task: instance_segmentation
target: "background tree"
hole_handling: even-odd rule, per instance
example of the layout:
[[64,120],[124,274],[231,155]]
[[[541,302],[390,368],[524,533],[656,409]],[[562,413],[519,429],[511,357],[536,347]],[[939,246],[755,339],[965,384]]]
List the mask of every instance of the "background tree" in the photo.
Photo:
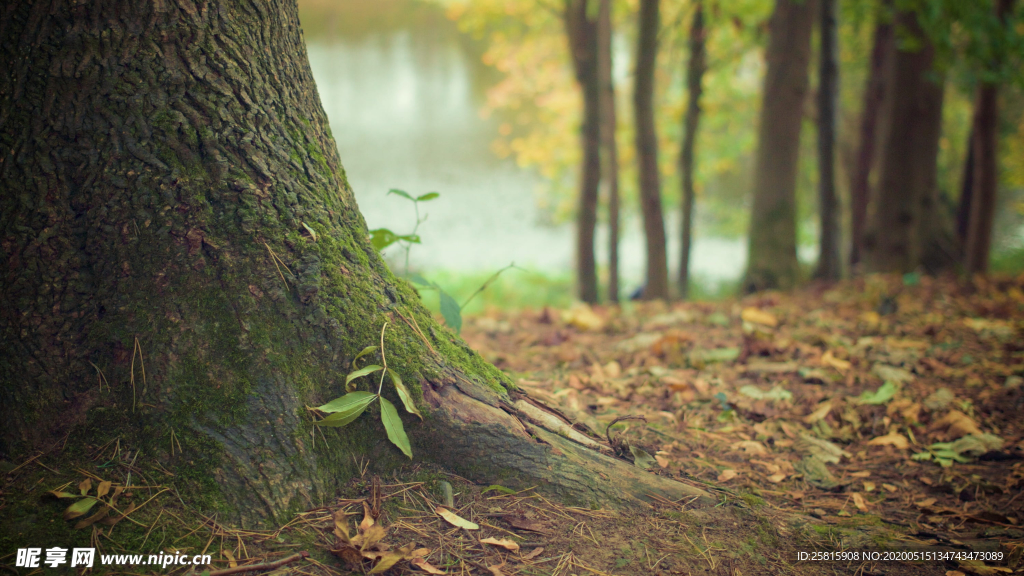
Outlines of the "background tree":
[[825,280],[839,280],[842,270],[840,243],[841,236],[840,209],[836,192],[835,151],[838,105],[838,86],[839,82],[837,0],[819,0],[820,26],[819,84],[818,89],[818,143],[820,236],[819,255],[815,277]]
[[598,69],[600,88],[601,129],[602,151],[602,180],[607,191],[609,230],[609,270],[608,299],[613,303],[619,302],[619,258],[620,218],[619,161],[618,147],[616,139],[617,127],[615,88],[613,73],[613,30],[611,16],[611,0],[600,0],[597,29],[598,59]]
[[598,195],[601,176],[601,86],[598,59],[598,20],[590,6],[597,7],[598,0],[566,0],[565,17],[566,28],[575,75],[583,96],[583,117],[580,129],[583,157],[579,181],[579,196],[577,213],[576,260],[578,297],[585,302],[598,302],[598,294],[594,240],[597,217]]
[[873,195],[871,221],[863,245],[866,270],[877,272],[909,272],[921,265],[935,265],[940,245],[941,215],[938,211],[937,170],[937,157],[942,118],[943,80],[934,67],[935,47],[921,25],[918,13],[902,10],[896,14],[895,27],[899,34],[887,83],[890,88],[882,145],[879,181]]
[[[382,362],[406,383],[425,421],[404,418],[414,457],[441,462],[471,480],[533,486],[576,502],[623,504],[652,493],[672,498],[705,493],[642,471],[581,436],[574,442],[531,417],[530,400],[451,332],[434,322],[409,284],[394,277],[372,246],[341,165],[310,71],[294,1],[274,0],[251,7],[230,2],[199,9],[188,0],[158,4],[101,0],[85,4],[60,0],[17,3],[0,14],[0,58],[9,68],[0,78],[0,243],[6,257],[0,284],[0,457],[21,461],[32,448],[66,440],[68,459],[115,438],[175,474],[176,489],[198,507],[218,507],[221,520],[253,525],[330,501],[338,487],[357,474],[360,457],[382,472],[408,461],[388,440],[377,418],[360,418],[340,432],[322,428],[328,442],[313,444],[311,407],[342,394],[356,354],[375,343]],[[180,454],[167,451],[170,433],[180,442]],[[383,396],[401,402],[390,384]]]
[[998,103],[999,86],[997,82],[1001,61],[1006,59],[1006,47],[1005,38],[1012,33],[1006,29],[1012,9],[1013,0],[996,0],[994,33],[988,36],[998,43],[988,56],[992,70],[989,74],[990,78],[983,79],[977,91],[971,136],[971,151],[968,162],[970,170],[964,170],[973,179],[969,194],[965,193],[970,207],[964,249],[964,266],[967,272],[974,273],[985,272],[988,268],[999,176],[998,161],[999,120]]
[[691,24],[689,41],[690,57],[686,73],[687,91],[687,107],[683,124],[683,140],[679,159],[682,189],[681,222],[681,248],[679,278],[679,293],[681,298],[687,298],[689,291],[689,273],[692,244],[692,233],[694,198],[694,151],[701,111],[700,102],[704,74],[707,68],[706,59],[706,35],[704,23],[704,8],[702,0],[696,0]]
[[892,0],[883,0],[878,4],[872,47],[870,55],[868,79],[864,90],[863,105],[860,121],[859,136],[859,144],[854,168],[851,173],[850,195],[851,211],[851,233],[850,264],[855,265],[861,262],[862,246],[866,225],[870,195],[870,184],[877,154],[882,107],[885,100],[886,91],[887,67],[891,62],[893,35],[891,19]]
[[634,89],[634,103],[636,130],[636,154],[638,163],[640,200],[645,232],[647,261],[646,278],[643,294],[644,299],[669,299],[669,290],[665,229],[661,201],[660,173],[658,163],[658,143],[654,115],[654,96],[655,68],[658,49],[658,37],[660,25],[659,0],[640,0],[639,24]]
[[796,250],[795,194],[800,135],[805,101],[808,89],[808,67],[810,58],[814,5],[812,0],[778,0],[770,22],[769,39],[765,57],[767,62],[754,174],[754,196],[749,237],[748,263],[743,288],[749,292],[767,289],[792,287],[796,281],[799,271]]

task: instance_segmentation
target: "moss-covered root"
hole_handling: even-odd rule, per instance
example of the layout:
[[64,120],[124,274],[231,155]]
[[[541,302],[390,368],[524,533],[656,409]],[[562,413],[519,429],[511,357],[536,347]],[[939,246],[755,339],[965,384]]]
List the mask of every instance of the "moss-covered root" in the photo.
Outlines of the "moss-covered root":
[[630,507],[653,500],[652,496],[673,500],[686,500],[697,506],[712,505],[716,502],[708,493],[692,486],[646,472],[624,461],[601,453],[537,426],[522,421],[498,405],[491,405],[485,397],[478,398],[463,386],[447,386],[424,396],[434,407],[428,429],[417,435],[417,450],[427,458],[448,466],[468,479],[483,483],[495,483],[518,488],[536,487],[562,501],[585,506]]

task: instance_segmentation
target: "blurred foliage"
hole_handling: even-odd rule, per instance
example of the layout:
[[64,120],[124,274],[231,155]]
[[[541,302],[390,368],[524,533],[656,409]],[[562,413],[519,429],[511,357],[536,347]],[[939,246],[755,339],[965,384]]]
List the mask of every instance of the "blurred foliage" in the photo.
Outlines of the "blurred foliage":
[[[559,0],[433,0],[443,5],[461,30],[486,45],[482,60],[504,76],[489,92],[483,115],[495,115],[500,121],[493,150],[545,176],[537,199],[556,223],[572,219],[575,207],[575,185],[580,157],[577,128],[580,118],[580,94],[572,75]],[[771,0],[707,0],[708,64],[697,154],[696,185],[699,202],[697,236],[739,236],[746,233],[749,215],[752,161],[760,103],[768,22],[775,2]],[[939,64],[947,80],[939,161],[939,187],[951,211],[959,194],[977,80],[982,79],[1003,81],[1003,189],[1024,187],[1024,76],[1021,72],[1024,52],[1024,3],[1017,2],[1010,24],[1000,24],[994,15],[993,0],[898,0],[898,7],[920,10],[928,33],[939,46]],[[687,59],[686,38],[693,2],[665,2],[656,84],[656,104],[664,200],[671,211],[679,200],[677,161],[685,101],[684,76]],[[840,18],[840,107],[837,185],[845,198],[858,144],[859,124],[875,26],[881,7],[878,1],[842,0]],[[621,189],[626,210],[636,210],[637,191],[631,103],[631,78],[638,0],[613,0],[614,51],[619,127]],[[801,244],[814,244],[817,234],[817,216],[814,108],[817,64],[812,62],[806,125],[802,134],[798,200]],[[1019,235],[1021,217],[996,235]],[[911,48],[921,41],[898,31],[900,45]],[[1008,55],[998,67],[992,64],[997,51]]]

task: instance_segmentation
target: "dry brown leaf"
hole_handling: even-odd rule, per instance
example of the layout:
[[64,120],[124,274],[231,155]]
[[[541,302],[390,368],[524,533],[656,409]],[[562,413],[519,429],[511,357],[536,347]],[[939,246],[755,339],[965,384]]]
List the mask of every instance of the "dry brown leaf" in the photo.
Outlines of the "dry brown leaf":
[[534,549],[530,552],[522,556],[521,560],[531,560],[540,555],[544,551],[544,547],[539,547]]
[[877,485],[873,482],[869,481],[864,481],[863,483],[863,487],[865,492],[871,492],[875,490]]
[[414,557],[409,560],[409,564],[428,574],[437,575],[443,575],[447,573],[438,569],[430,564],[422,558],[418,557]]
[[227,559],[229,564],[229,568],[233,568],[237,567],[237,562],[232,552],[228,549],[223,549],[221,552],[223,556]]
[[870,477],[871,476],[871,472],[866,470],[862,470],[860,471],[852,472],[849,474],[851,477],[860,478]]
[[562,321],[581,330],[592,331],[602,331],[606,324],[605,319],[598,315],[586,304],[579,303],[574,305],[569,310],[562,312]]
[[823,354],[820,360],[823,365],[832,367],[841,373],[844,373],[852,367],[852,364],[848,361],[837,358],[833,355],[831,349]]
[[731,469],[726,469],[719,474],[717,478],[718,482],[726,482],[734,478],[738,475],[738,471]]
[[767,454],[768,452],[767,448],[760,442],[752,440],[734,442],[731,446],[732,449],[738,451],[742,451],[750,456],[758,456]]
[[944,430],[949,439],[956,439],[973,434],[982,434],[981,430],[975,422],[968,416],[962,412],[956,410],[952,410],[929,428],[934,431]]
[[358,528],[360,532],[365,531],[374,525],[374,519],[371,513],[368,503],[364,500],[362,503],[364,512],[364,517],[360,524]]
[[520,545],[508,539],[496,539],[490,536],[489,538],[481,539],[480,542],[485,544],[489,544],[507,549],[507,550],[515,552],[519,550]]
[[914,502],[915,506],[922,508],[927,508],[935,504],[937,500],[934,498],[927,498],[922,500]]
[[884,489],[891,493],[894,493],[898,491],[898,490],[897,486],[887,483],[883,483],[882,486]]
[[657,453],[654,457],[660,467],[665,468],[669,467],[670,461],[667,457]]
[[779,483],[783,481],[787,476],[785,473],[779,472],[768,477],[768,480],[774,483]]
[[347,520],[347,516],[343,509],[337,509],[333,515],[334,525],[334,533],[340,542],[347,544],[350,542],[350,529]]
[[909,448],[909,442],[905,436],[894,431],[886,435],[874,438],[867,442],[868,445],[874,445],[878,446],[889,445],[896,447],[898,449],[905,449]]
[[819,404],[812,413],[805,417],[803,421],[808,424],[813,424],[825,418],[832,410],[832,405],[831,401],[824,401]]
[[860,511],[864,512],[868,512],[868,503],[864,497],[858,492],[852,492],[851,495],[855,505]]
[[752,307],[742,309],[741,318],[744,322],[748,322],[774,328],[778,325],[778,319],[771,313]]
[[469,530],[479,530],[479,525],[463,518],[443,507],[436,507],[435,512],[452,525]]
[[505,566],[505,562],[500,563],[502,564],[490,566],[487,566],[487,568],[492,574],[492,576],[507,576],[502,572],[501,568]]

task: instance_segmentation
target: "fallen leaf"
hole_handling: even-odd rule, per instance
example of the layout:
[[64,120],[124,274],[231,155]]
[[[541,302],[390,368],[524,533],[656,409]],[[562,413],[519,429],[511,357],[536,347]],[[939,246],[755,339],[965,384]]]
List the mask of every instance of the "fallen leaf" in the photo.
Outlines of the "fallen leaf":
[[666,468],[670,465],[670,460],[666,457],[659,454],[656,454],[654,457],[660,467]]
[[782,472],[778,472],[768,477],[768,480],[774,483],[779,483],[783,481],[788,476]]
[[717,478],[718,482],[726,482],[734,478],[738,475],[738,471],[731,469],[726,469],[719,474]]
[[848,474],[852,477],[859,478],[863,478],[871,476],[871,472],[866,470],[861,470],[863,471],[858,471]]
[[823,462],[828,463],[838,463],[842,457],[852,458],[851,454],[831,442],[817,438],[806,433],[800,433],[800,442],[797,447],[802,451],[811,455]]
[[544,547],[537,547],[527,554],[522,556],[522,560],[531,560],[540,555],[544,551]]
[[789,400],[793,397],[792,393],[777,385],[768,391],[764,391],[753,385],[747,385],[740,388],[739,392],[744,395],[757,400]]
[[508,539],[496,539],[492,537],[483,539],[479,541],[483,543],[501,547],[514,552],[520,550],[520,545]]
[[748,322],[774,328],[778,325],[778,320],[773,314],[753,307],[743,308],[741,314],[741,318],[744,322]]
[[831,401],[824,401],[817,406],[814,411],[803,419],[804,422],[808,424],[812,424],[825,418],[832,410],[832,405]]
[[868,445],[874,445],[878,446],[885,445],[890,445],[895,447],[898,449],[905,449],[909,448],[909,442],[905,436],[894,431],[886,435],[874,438],[867,442]]
[[934,498],[927,498],[922,500],[914,502],[914,505],[920,508],[927,508],[935,504],[937,500]]
[[463,518],[443,507],[436,507],[435,512],[452,525],[469,530],[475,530],[479,529],[479,525]]
[[932,424],[929,429],[933,431],[937,431],[944,430],[948,438],[954,439],[973,434],[981,434],[982,432],[974,420],[962,412],[956,410],[952,410],[942,418]]
[[748,455],[753,456],[765,455],[769,452],[762,443],[757,441],[750,440],[746,441],[738,441],[731,445],[732,450],[742,451]]
[[501,568],[505,566],[504,562],[498,565],[488,566],[487,565],[487,569],[491,572],[492,576],[507,576],[502,572]]
[[848,361],[837,358],[833,355],[831,350],[824,352],[821,358],[821,363],[826,366],[832,367],[841,373],[847,372],[853,365]]
[[604,329],[606,323],[604,319],[593,311],[587,304],[581,303],[577,303],[568,310],[562,313],[562,321],[581,330],[592,331],[600,331]]
[[851,495],[853,499],[855,505],[860,511],[864,512],[868,512],[868,504],[864,497],[858,492],[852,492]]
[[1013,569],[1007,567],[991,566],[986,565],[983,561],[977,560],[957,560],[958,567],[964,569],[977,576],[995,576],[999,574],[1004,574],[1013,573]]
[[883,483],[882,486],[884,489],[891,493],[894,493],[898,491],[898,490],[897,486],[891,484],[885,483]]
[[863,483],[863,487],[865,492],[871,492],[875,490],[876,486],[877,485],[873,482],[869,481],[864,481]]
[[430,564],[422,558],[415,557],[409,560],[409,564],[429,574],[436,575],[445,575],[447,573],[438,569]]

